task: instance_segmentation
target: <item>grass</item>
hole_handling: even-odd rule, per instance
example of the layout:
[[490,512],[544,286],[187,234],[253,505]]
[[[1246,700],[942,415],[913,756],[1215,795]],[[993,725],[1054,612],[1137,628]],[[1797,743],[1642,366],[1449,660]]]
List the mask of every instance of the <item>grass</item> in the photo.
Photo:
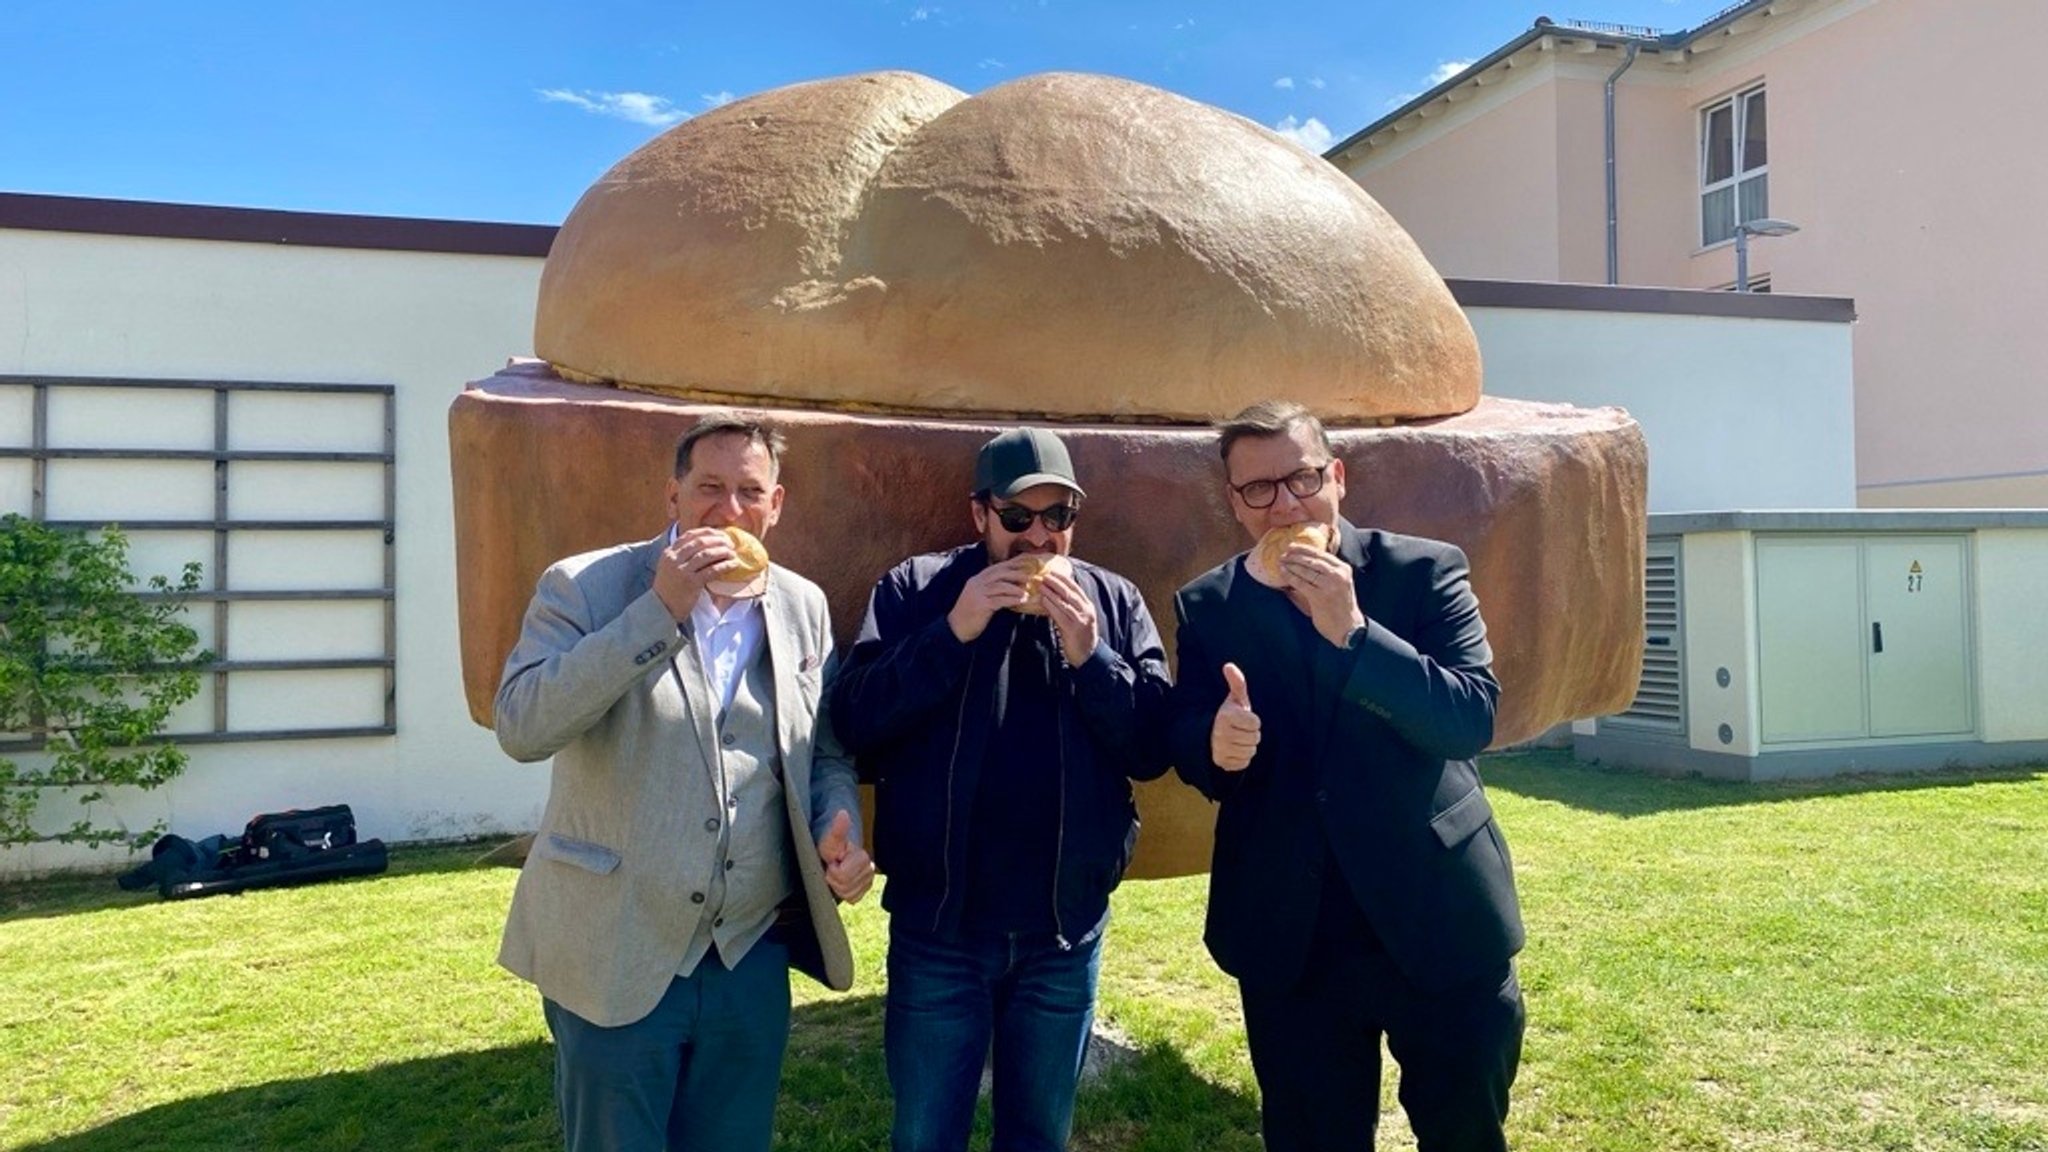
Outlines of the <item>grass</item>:
[[[1521,961],[1531,1020],[1509,1134],[1519,1150],[2048,1150],[2048,773],[2039,770],[1771,785],[1652,779],[1586,768],[1548,753],[1491,758],[1483,767],[1516,856],[1531,942]],[[533,992],[491,964],[513,874],[471,865],[481,846],[399,849],[385,877],[179,903],[120,893],[103,877],[0,887],[0,1149],[555,1149],[548,1043]],[[1136,1054],[1084,1092],[1074,1146],[1092,1152],[1257,1148],[1257,1107],[1234,989],[1201,947],[1202,879],[1132,883],[1119,892],[1103,979],[1100,1014],[1130,1038]],[[890,1105],[879,1052],[883,915],[871,900],[849,916],[863,979],[855,994],[834,997],[802,982],[778,1128],[779,1148],[826,1151],[885,1147]],[[1392,1100],[1392,1076],[1381,1097],[1383,1147],[1413,1147]]]

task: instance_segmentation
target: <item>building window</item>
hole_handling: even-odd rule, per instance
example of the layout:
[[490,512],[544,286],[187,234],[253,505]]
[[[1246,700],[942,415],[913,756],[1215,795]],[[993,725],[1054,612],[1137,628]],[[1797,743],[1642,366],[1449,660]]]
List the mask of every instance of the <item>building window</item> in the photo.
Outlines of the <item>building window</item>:
[[1765,89],[1761,85],[1709,106],[1701,111],[1702,246],[1709,246],[1733,239],[1738,224],[1768,216],[1767,118]]

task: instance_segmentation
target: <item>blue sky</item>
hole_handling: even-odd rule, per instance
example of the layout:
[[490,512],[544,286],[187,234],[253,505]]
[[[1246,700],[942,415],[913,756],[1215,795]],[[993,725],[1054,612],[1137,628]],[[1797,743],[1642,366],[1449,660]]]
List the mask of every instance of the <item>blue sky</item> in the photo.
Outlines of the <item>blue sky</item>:
[[972,93],[1027,73],[1059,70],[1109,73],[1156,85],[1291,132],[1312,148],[1340,139],[1546,16],[1681,30],[1707,20],[1729,0],[1573,0],[1574,10],[1541,7],[1552,0],[1413,0],[1404,4],[1318,0],[802,0],[744,3],[564,0],[294,2],[290,0],[3,0],[0,35],[9,59],[0,73],[0,190],[367,214],[557,223],[602,171],[667,126],[723,101],[805,79],[890,68],[919,71]]

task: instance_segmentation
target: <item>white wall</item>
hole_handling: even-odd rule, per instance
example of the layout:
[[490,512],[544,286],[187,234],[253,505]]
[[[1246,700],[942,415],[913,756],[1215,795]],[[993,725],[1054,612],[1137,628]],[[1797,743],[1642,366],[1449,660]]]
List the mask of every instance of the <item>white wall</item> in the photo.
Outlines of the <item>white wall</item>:
[[[464,382],[490,373],[512,355],[529,355],[540,259],[315,248],[0,230],[0,374],[378,383],[396,386],[397,736],[388,738],[188,745],[193,763],[183,778],[156,792],[120,798],[95,812],[97,823],[119,818],[139,827],[166,817],[173,831],[194,836],[237,830],[256,811],[337,802],[353,805],[365,836],[416,840],[532,827],[546,794],[545,766],[515,766],[466,715],[459,678],[445,410]],[[46,846],[0,853],[0,876],[105,861],[81,849]],[[54,795],[43,804],[55,823],[76,806]]]
[[1649,450],[1650,512],[1855,507],[1855,442],[1850,325],[1839,322],[1513,308],[1468,308],[1484,359],[1487,394],[1630,410],[1644,430]]

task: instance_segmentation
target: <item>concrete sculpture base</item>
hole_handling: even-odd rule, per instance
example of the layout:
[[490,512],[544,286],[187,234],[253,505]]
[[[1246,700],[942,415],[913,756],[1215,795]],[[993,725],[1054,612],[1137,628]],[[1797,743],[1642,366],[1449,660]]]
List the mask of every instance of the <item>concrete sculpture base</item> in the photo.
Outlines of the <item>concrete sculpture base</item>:
[[[1469,554],[1503,689],[1495,744],[1520,743],[1565,720],[1620,711],[1634,698],[1641,656],[1647,450],[1637,425],[1624,412],[1486,398],[1464,415],[1387,428],[1332,430],[1350,477],[1344,513],[1354,523],[1449,540]],[[500,669],[539,573],[554,560],[583,550],[649,538],[663,527],[662,493],[675,440],[706,406],[564,381],[541,363],[520,362],[462,392],[450,411],[463,672],[471,717],[487,726]],[[1001,425],[763,408],[784,430],[790,445],[782,473],[788,496],[781,524],[768,541],[775,560],[815,580],[828,593],[841,648],[850,645],[877,576],[909,554],[957,545],[973,538],[967,503],[975,451]],[[1214,437],[1207,429],[1100,424],[1060,426],[1090,498],[1075,537],[1075,553],[1124,574],[1140,587],[1172,649],[1172,594],[1180,584],[1247,546],[1226,504]],[[1170,777],[1139,789],[1144,828],[1133,877],[1162,877],[1206,871],[1214,822],[1210,803]]]

